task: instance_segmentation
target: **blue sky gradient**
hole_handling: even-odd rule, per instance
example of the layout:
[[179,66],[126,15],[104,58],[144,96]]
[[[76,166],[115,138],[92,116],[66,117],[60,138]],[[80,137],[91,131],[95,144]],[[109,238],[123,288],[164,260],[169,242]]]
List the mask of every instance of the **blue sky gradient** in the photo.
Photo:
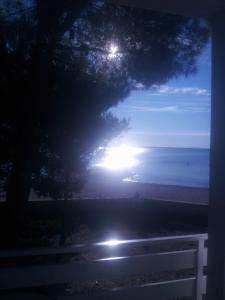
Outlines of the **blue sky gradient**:
[[210,42],[198,59],[198,70],[197,74],[187,77],[183,76],[171,80],[164,85],[160,86],[155,86],[150,90],[137,90],[132,92],[126,100],[121,103],[116,107],[112,108],[111,111],[116,117],[129,119],[130,123],[130,129],[112,142],[112,144],[128,144],[133,146],[168,147],[197,148],[210,148],[210,121],[211,99],[211,46]]

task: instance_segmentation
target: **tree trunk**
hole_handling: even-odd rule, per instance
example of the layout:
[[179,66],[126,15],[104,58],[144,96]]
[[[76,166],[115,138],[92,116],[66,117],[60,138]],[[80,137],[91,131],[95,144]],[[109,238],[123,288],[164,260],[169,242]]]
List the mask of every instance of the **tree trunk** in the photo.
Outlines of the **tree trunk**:
[[70,175],[70,173],[69,168],[67,168],[65,176],[65,184],[64,201],[62,213],[62,225],[61,223],[62,229],[59,244],[59,246],[61,246],[65,245],[67,236],[68,236],[69,230],[69,224],[70,220],[68,218],[68,209],[69,193]]
[[6,241],[16,242],[16,240],[19,236],[23,227],[25,219],[25,209],[29,198],[31,183],[32,171],[32,167],[34,159],[34,140],[33,136],[28,128],[24,126],[23,130],[21,129],[17,131],[17,135],[15,141],[15,150],[12,169],[9,179],[7,190],[6,198],[7,216],[7,233]]
[[9,184],[8,184],[6,201],[8,206],[11,207],[17,208],[24,205],[27,201],[29,196],[29,192],[31,180],[32,168],[32,164],[33,148],[34,148],[33,144],[33,140],[31,137],[31,130],[25,129],[18,131],[15,143],[15,150],[12,169],[9,180]]

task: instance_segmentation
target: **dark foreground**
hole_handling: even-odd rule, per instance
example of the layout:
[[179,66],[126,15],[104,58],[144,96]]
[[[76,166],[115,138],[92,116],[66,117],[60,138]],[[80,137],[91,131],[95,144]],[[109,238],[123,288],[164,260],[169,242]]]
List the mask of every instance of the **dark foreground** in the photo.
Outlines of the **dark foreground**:
[[[88,200],[77,200],[65,202],[63,201],[44,201],[29,202],[24,219],[23,228],[16,242],[12,241],[11,245],[16,247],[35,246],[57,245],[62,234],[66,235],[65,243],[86,242],[104,240],[110,238],[117,238],[121,239],[149,237],[160,235],[171,235],[191,233],[200,233],[207,232],[207,221],[208,205],[192,204],[156,200],[136,199],[117,199],[109,200],[90,199]],[[5,238],[7,234],[5,230],[5,224],[7,217],[4,203],[0,204],[0,232],[2,237],[0,243],[0,247],[6,247]]]
[[[207,232],[207,205],[181,203],[156,200],[134,199],[115,199],[111,200],[80,200],[64,202],[65,201],[47,201],[31,202],[27,205],[24,227],[17,240],[14,240],[10,247],[27,247],[58,246],[61,235],[67,232],[67,237],[64,241],[68,244],[116,239],[129,239],[155,236],[178,235],[182,234]],[[99,296],[99,293],[107,291],[119,286],[123,288],[132,288],[140,285],[171,280],[181,280],[195,275],[193,268],[184,270],[167,272],[151,273],[130,277],[121,282],[114,281],[100,280],[89,281],[84,284],[67,284],[25,289],[24,292],[31,292],[60,299],[60,296],[70,295],[81,296],[85,299],[85,295],[94,295]],[[47,257],[47,261],[39,258],[33,262],[25,260],[0,261],[1,267],[20,266],[29,263],[42,264],[57,263],[74,262],[74,257],[70,258],[64,256],[53,258]],[[1,242],[1,247],[8,247],[5,242],[6,233],[4,224],[7,218],[5,206],[3,202],[0,206]],[[174,245],[170,245],[166,251],[179,251]],[[85,259],[90,259],[97,253],[85,253]],[[189,249],[193,245],[189,244],[180,246],[182,250]],[[128,255],[136,255],[138,250],[136,246]],[[173,300],[190,300],[193,298],[187,297],[180,297]],[[143,251],[150,251],[144,247]],[[156,249],[161,251],[166,249]],[[0,297],[4,296],[0,292]],[[117,255],[122,254],[116,252]]]

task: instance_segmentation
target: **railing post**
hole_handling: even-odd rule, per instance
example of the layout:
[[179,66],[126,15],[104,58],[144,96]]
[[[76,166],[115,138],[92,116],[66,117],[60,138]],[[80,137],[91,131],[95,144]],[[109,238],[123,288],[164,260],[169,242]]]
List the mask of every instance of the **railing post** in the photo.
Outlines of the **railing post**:
[[[212,89],[211,122],[211,138],[210,161],[210,196],[208,212],[208,228],[209,236],[208,243],[207,296],[207,300],[225,300],[225,203],[224,199],[225,191],[225,141],[224,137],[225,119],[225,83],[224,85],[225,71],[225,10],[219,13],[211,19],[212,35]],[[225,2],[222,0],[221,4]]]
[[197,254],[196,273],[196,294],[195,299],[198,300],[202,300],[203,288],[203,284],[204,260],[204,250],[205,244],[204,246],[205,241],[204,237],[199,237],[198,241],[197,250]]

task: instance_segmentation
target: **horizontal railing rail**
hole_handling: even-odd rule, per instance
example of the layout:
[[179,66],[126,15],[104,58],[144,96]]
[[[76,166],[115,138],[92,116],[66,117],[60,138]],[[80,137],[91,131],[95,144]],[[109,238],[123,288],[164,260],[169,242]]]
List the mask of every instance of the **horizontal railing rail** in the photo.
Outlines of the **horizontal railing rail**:
[[[196,300],[201,300],[202,296],[205,292],[205,285],[206,279],[203,272],[203,269],[207,262],[207,250],[204,243],[207,239],[207,234],[199,234],[197,235],[192,235],[168,237],[163,237],[137,240],[109,241],[98,243],[74,245],[69,247],[41,249],[29,249],[0,251],[0,260],[33,257],[60,255],[79,253],[88,250],[90,251],[102,249],[109,249],[111,253],[108,257],[97,259],[81,260],[65,263],[58,263],[34,265],[34,264],[21,266],[5,267],[0,269],[0,291],[7,292],[19,289],[77,282],[84,284],[89,281],[103,280],[105,281],[120,280],[132,276],[143,276],[150,273],[171,272],[189,269],[195,270],[194,275],[185,278],[151,283],[128,288],[124,287],[115,289],[105,292],[87,295],[76,295],[76,299],[86,299],[90,300],[99,299],[148,299],[154,296],[158,300],[168,299],[172,297],[183,297],[194,296]],[[189,243],[194,241],[194,248],[182,250],[162,250],[155,253],[136,254],[127,256],[112,256],[116,249],[132,246],[166,246],[171,243],[174,246],[180,243]],[[59,299],[72,299],[72,296],[67,295]]]
[[[39,248],[17,249],[12,249],[14,250],[8,249],[0,251],[0,258],[9,257],[20,257],[35,256],[39,255],[43,256],[45,255],[60,254],[68,254],[79,251],[84,250],[90,250],[96,248],[104,248],[110,246],[111,240],[107,241],[95,243],[77,244],[66,247],[54,247],[44,248],[46,247]],[[138,244],[138,246],[142,246],[156,244],[161,245],[169,243],[178,243],[183,242],[187,243],[192,242],[196,242],[200,239],[207,240],[208,236],[207,234],[197,234],[193,235],[186,235],[172,236],[160,237],[141,239],[121,240],[115,241],[116,246],[128,246]]]

